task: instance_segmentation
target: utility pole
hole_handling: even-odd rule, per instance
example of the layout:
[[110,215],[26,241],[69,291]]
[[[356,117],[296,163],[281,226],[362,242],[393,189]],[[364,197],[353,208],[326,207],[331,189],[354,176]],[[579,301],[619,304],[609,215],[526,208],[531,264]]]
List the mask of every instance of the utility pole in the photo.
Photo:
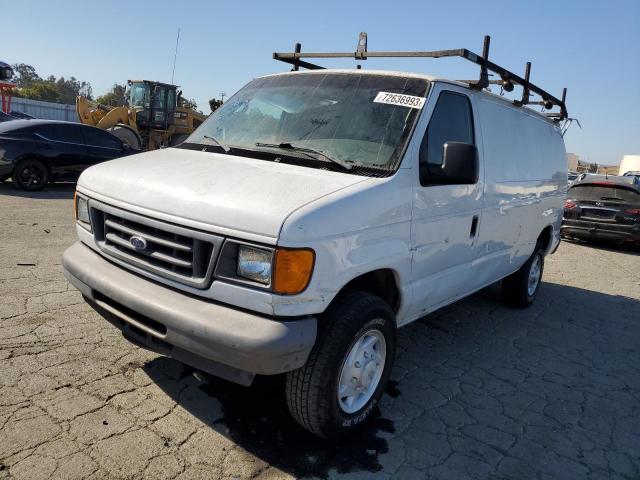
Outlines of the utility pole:
[[224,97],[226,96],[226,92],[222,91],[220,92],[221,102],[222,103],[224,103]]
[[178,49],[180,34],[180,28],[178,28],[176,43],[174,56],[173,67],[172,71],[171,84],[175,83],[174,82],[174,77],[176,64]]

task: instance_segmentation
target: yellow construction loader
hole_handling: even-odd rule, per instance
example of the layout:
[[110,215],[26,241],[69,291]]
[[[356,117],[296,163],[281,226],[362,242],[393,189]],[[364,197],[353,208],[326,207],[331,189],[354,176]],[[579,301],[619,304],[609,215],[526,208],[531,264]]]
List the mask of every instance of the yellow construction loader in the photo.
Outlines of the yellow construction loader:
[[103,105],[89,100],[81,95],[76,98],[76,109],[81,123],[97,127],[111,132],[132,148],[140,150],[150,150],[180,144],[205,120],[206,116],[190,108],[182,107],[176,86],[159,82],[146,80],[136,81],[129,80],[128,106],[115,107]]

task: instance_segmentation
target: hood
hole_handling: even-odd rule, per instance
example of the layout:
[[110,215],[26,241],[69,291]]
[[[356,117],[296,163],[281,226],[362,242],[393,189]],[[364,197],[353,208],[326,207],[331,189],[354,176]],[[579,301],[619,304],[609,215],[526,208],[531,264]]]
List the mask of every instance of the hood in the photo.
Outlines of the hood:
[[168,148],[121,158],[94,166],[84,171],[78,182],[79,189],[105,202],[147,214],[157,213],[156,218],[170,219],[178,223],[205,226],[220,233],[224,230],[277,238],[282,224],[288,215],[305,204],[354,184],[364,181],[367,177],[242,157],[174,148]]

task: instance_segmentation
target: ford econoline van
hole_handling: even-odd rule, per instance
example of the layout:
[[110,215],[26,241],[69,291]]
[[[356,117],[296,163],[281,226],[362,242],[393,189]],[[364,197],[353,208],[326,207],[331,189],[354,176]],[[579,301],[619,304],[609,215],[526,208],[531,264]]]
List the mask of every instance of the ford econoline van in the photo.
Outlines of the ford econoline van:
[[411,73],[381,71],[312,69],[265,76],[251,81],[210,116],[182,145],[115,160],[89,168],[78,180],[76,202],[78,241],[63,254],[65,277],[84,294],[86,301],[134,343],[214,375],[248,386],[256,375],[286,374],[286,397],[291,414],[301,425],[319,436],[331,437],[354,429],[369,417],[390,376],[396,352],[396,329],[500,280],[506,300],[516,308],[531,305],[539,291],[546,256],[557,248],[567,184],[567,166],[560,122],[473,84]]

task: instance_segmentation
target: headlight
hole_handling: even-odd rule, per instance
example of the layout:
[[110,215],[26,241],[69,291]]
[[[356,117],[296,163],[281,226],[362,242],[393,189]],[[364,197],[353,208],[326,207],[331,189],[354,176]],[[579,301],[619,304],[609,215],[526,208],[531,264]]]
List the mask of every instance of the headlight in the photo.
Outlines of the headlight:
[[238,276],[245,278],[267,285],[271,283],[271,278],[273,255],[272,251],[245,245],[240,245],[238,248],[237,272]]
[[75,198],[75,212],[76,220],[81,223],[83,227],[88,228],[86,229],[91,230],[91,224],[89,212],[88,201],[87,197],[78,196],[76,193]]
[[[237,252],[237,262],[235,275],[231,276],[231,272],[226,273],[227,278],[244,278],[264,285],[271,288],[274,293],[286,295],[294,295],[300,293],[306,289],[311,279],[315,261],[315,251],[305,248],[299,249],[278,247],[274,250],[239,244]],[[227,267],[218,268],[218,274],[224,277],[224,272]]]

